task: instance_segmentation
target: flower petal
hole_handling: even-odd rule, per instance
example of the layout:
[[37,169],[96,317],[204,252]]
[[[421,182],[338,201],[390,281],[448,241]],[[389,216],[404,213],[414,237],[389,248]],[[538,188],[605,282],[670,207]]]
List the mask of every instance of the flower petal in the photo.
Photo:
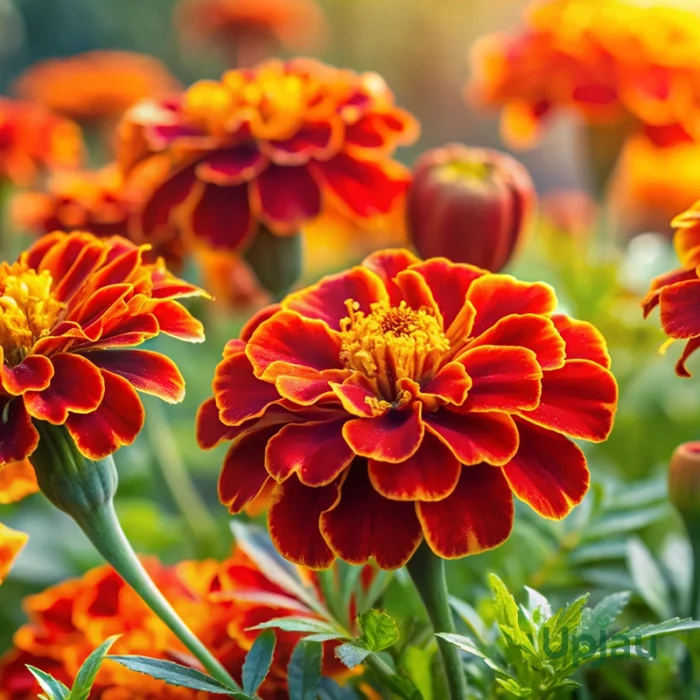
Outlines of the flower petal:
[[700,279],[676,283],[662,289],[660,295],[660,312],[661,324],[665,333],[672,338],[683,339],[700,335]]
[[312,487],[324,486],[332,482],[350,465],[355,455],[343,439],[342,430],[345,418],[337,420],[312,422],[285,425],[275,436],[270,439],[265,452],[265,466],[269,474],[279,482],[285,481],[293,474],[297,475],[302,484]]
[[335,554],[343,560],[352,564],[365,564],[372,556],[381,569],[397,569],[408,562],[423,538],[413,503],[389,500],[377,493],[370,483],[365,465],[359,462],[350,467],[347,478],[342,484],[340,498],[333,507],[320,515],[321,532]]
[[32,422],[20,398],[15,399],[4,397],[0,402],[2,402],[2,421],[0,421],[0,465],[6,465],[12,462],[21,462],[35,450],[39,441],[39,434]]
[[385,414],[391,408],[387,407],[380,409],[377,403],[377,398],[373,389],[367,385],[371,382],[362,375],[356,373],[341,384],[330,382],[331,388],[345,410],[352,415],[359,417],[374,417]]
[[444,409],[424,417],[426,428],[435,435],[448,447],[462,464],[471,465],[484,461],[491,465],[499,466],[508,462],[516,453],[518,444],[518,433],[513,419],[508,415],[496,412],[488,413],[472,413],[460,414]]
[[[50,359],[42,355],[28,355],[17,365],[13,367],[4,364],[0,365],[0,377],[2,381],[2,387],[7,393],[17,396],[29,391],[42,391],[48,387],[54,375],[54,367]],[[0,359],[3,351],[0,347]]]
[[391,410],[381,416],[369,418],[359,418],[348,421],[343,428],[343,435],[350,448],[359,456],[370,458],[379,461],[393,463],[403,462],[414,454],[418,449],[424,436],[424,425],[421,419],[422,407],[421,402],[414,402],[410,408],[405,410]]
[[199,407],[196,418],[196,429],[197,441],[200,448],[204,450],[208,450],[217,446],[222,440],[233,439],[232,433],[234,432],[231,427],[222,423],[219,417],[219,410],[213,397],[209,398]]
[[327,568],[336,559],[321,533],[319,521],[322,513],[330,508],[337,502],[339,495],[339,481],[334,482],[326,486],[314,488],[305,486],[294,476],[276,487],[268,514],[268,527],[272,541],[283,556],[294,563],[313,569]]
[[472,386],[472,379],[461,362],[449,362],[441,368],[432,379],[420,387],[417,396],[424,404],[427,410],[436,410],[437,406],[448,404],[459,405],[463,404]]
[[25,545],[28,539],[28,535],[24,533],[14,530],[0,523],[0,584],[2,584],[7,576],[13,563]]
[[28,459],[22,461],[5,463],[0,464],[0,504],[6,504],[13,503],[22,499],[27,496],[36,493],[39,489],[34,470]]
[[196,181],[192,167],[187,167],[175,174],[155,190],[147,200],[139,216],[139,222],[140,232],[148,236],[156,234],[161,229],[169,225],[176,212],[185,202],[193,191]]
[[501,469],[482,464],[463,468],[458,485],[448,498],[435,502],[420,502],[415,505],[427,544],[440,558],[453,559],[475,554],[497,547],[508,539],[513,527],[514,509],[511,491]]
[[218,150],[209,155],[196,166],[196,175],[199,180],[221,186],[232,186],[251,180],[262,171],[267,164],[267,158],[254,146],[247,144],[242,144],[233,148]]
[[231,186],[220,186],[209,183],[204,189],[203,195],[191,214],[190,225],[193,235],[211,248],[218,249],[237,250],[247,242],[255,230],[255,223],[250,211],[247,185]]
[[512,490],[519,499],[527,503],[539,514],[547,518],[559,520],[567,516],[575,505],[581,502],[588,489],[590,478],[585,457],[580,449],[568,438],[558,433],[544,429],[526,421],[518,420],[520,443],[517,454],[502,470]]
[[320,373],[314,370],[307,370],[309,376],[303,376],[304,372],[295,372],[295,376],[279,376],[275,381],[275,387],[281,397],[303,406],[310,406],[325,398],[332,396],[330,384],[331,379],[342,379],[346,372],[342,370],[327,370]]
[[684,281],[698,280],[698,275],[695,268],[689,269],[680,268],[666,273],[653,279],[647,294],[641,303],[643,310],[644,317],[645,319],[659,303],[661,291],[666,287]]
[[178,302],[171,300],[163,300],[154,304],[150,309],[151,314],[156,318],[160,332],[186,342],[202,342],[204,338],[203,325],[198,319],[194,318],[188,310]]
[[607,347],[605,339],[598,329],[588,322],[576,320],[564,315],[557,314],[551,317],[553,322],[566,345],[566,359],[581,359],[593,361],[607,369],[611,367],[611,359]]
[[450,449],[443,444],[439,439],[427,432],[417,452],[407,460],[397,464],[380,462],[373,460],[369,460],[369,478],[373,487],[383,496],[395,501],[432,501],[444,499],[452,492],[458,483],[462,467]]

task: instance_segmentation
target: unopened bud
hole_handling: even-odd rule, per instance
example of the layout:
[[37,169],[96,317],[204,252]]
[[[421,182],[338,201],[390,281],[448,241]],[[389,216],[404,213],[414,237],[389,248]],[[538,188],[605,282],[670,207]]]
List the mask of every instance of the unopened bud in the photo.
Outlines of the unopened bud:
[[261,286],[272,294],[275,298],[280,298],[287,294],[301,275],[303,262],[301,237],[299,233],[288,235],[279,235],[272,232],[262,224],[248,248],[244,252],[243,257],[255,274]]

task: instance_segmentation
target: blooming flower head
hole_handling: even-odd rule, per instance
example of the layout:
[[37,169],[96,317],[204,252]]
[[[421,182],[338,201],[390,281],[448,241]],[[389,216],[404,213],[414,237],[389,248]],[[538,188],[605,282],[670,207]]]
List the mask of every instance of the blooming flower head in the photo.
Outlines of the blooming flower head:
[[634,0],[545,0],[531,5],[526,15],[524,29],[511,34],[487,36],[475,48],[472,55],[474,78],[468,93],[477,104],[503,107],[502,125],[504,136],[512,145],[528,145],[538,138],[547,119],[559,110],[572,110],[590,124],[629,122],[632,129],[638,124],[659,143],[667,144],[697,136],[697,116],[700,105],[700,63],[695,48],[700,38],[700,15],[689,10],[639,3]]
[[[108,635],[121,635],[112,648],[114,654],[135,654],[187,663],[186,650],[168,628],[154,615],[113,570],[105,566],[91,570],[79,579],[66,581],[25,599],[24,606],[29,622],[15,633],[13,649],[0,660],[0,700],[34,700],[39,689],[24,664],[36,665],[70,686],[82,662]],[[238,550],[226,561],[183,562],[174,566],[164,566],[154,559],[145,559],[144,564],[156,584],[184,621],[240,683],[243,661],[258,632],[249,628],[272,619],[291,615],[318,619],[317,615],[266,576],[242,551]],[[215,700],[216,696],[166,685],[147,676],[132,672],[114,663],[107,662],[101,666],[91,697],[109,700]],[[301,635],[278,630],[275,654],[269,674],[261,687],[260,696],[265,700],[282,700],[287,697],[287,663]],[[342,669],[333,657],[331,644],[324,644],[324,674],[335,675]]]
[[9,181],[16,185],[25,186],[33,184],[41,173],[48,170],[76,167],[83,158],[83,146],[79,127],[74,123],[47,111],[38,105],[0,97],[0,179]]
[[302,226],[329,210],[341,210],[346,216],[364,220],[390,213],[408,185],[408,172],[389,157],[398,144],[411,142],[417,135],[417,124],[411,116],[394,105],[393,98],[381,77],[373,73],[357,74],[299,58],[290,62],[270,61],[251,69],[226,72],[220,81],[199,81],[174,100],[140,103],[130,110],[121,124],[117,155],[125,173],[131,174],[143,167],[163,168],[163,179],[141,211],[140,226],[147,238],[175,219],[192,241],[208,247],[237,250],[249,244],[261,225],[280,236],[296,234]]
[[697,271],[700,264],[700,201],[674,219],[672,224],[676,230],[674,244],[682,267],[659,276],[652,281],[649,292],[642,303],[645,317],[659,305],[661,325],[664,332],[669,338],[664,349],[676,340],[687,341],[676,365],[676,373],[683,377],[691,377],[685,363],[700,344],[700,279]]
[[79,121],[97,122],[118,117],[135,102],[148,97],[158,97],[178,90],[180,85],[163,64],[152,56],[124,51],[97,50],[69,57],[45,60],[31,66],[14,82],[13,91],[20,97]]
[[306,53],[318,50],[325,44],[329,33],[326,20],[321,10],[314,0],[181,0],[176,9],[176,27],[186,43],[199,44],[212,41],[218,44],[240,65],[251,65],[246,61],[250,57],[266,58],[278,48],[297,53]]
[[144,411],[136,390],[152,394],[174,404],[184,396],[184,382],[175,364],[166,357],[150,350],[136,350],[132,348],[163,333],[191,342],[203,340],[202,327],[176,299],[204,292],[172,276],[160,261],[149,264],[142,262],[146,249],[119,238],[99,239],[89,233],[55,233],[42,237],[14,263],[0,264],[0,384],[0,410],[4,419],[0,425],[0,466],[29,457],[36,448],[40,437],[34,422],[64,425],[81,453],[90,459],[101,459],[134,440],[143,425]]
[[337,557],[356,565],[374,558],[380,567],[390,569],[405,565],[424,538],[438,556],[453,559],[495,547],[509,536],[513,522],[513,493],[547,518],[562,519],[583,497],[590,482],[585,457],[571,438],[602,442],[611,430],[618,394],[604,340],[592,325],[555,313],[557,302],[553,289],[542,283],[528,283],[442,258],[421,261],[405,250],[374,253],[360,266],[328,278],[259,313],[226,348],[213,382],[214,396],[203,404],[198,415],[198,440],[204,448],[232,439],[220,476],[219,496],[232,512],[238,512],[266,486],[275,485],[267,521],[274,544],[287,559],[314,568],[325,568]]

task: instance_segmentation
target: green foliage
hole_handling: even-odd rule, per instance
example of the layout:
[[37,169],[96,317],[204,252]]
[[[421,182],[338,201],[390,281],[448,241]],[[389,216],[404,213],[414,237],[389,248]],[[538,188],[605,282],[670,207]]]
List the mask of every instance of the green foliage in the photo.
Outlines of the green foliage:
[[243,665],[242,672],[243,690],[249,694],[254,695],[266,677],[271,667],[276,641],[275,632],[270,630],[262,633],[256,639],[253,645],[247,655]]
[[290,700],[314,700],[318,697],[321,679],[322,647],[319,643],[302,643],[296,645],[291,657],[288,668],[288,690]]

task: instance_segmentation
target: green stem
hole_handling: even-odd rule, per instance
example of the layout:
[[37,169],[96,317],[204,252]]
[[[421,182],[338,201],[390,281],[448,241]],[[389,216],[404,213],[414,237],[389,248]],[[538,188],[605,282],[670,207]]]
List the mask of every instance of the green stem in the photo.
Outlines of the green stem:
[[214,678],[232,689],[241,690],[225,669],[185,624],[153,582],[134,552],[122,529],[111,501],[98,509],[94,510],[88,517],[75,519],[90,541],[127,584],[131,586],[148,606],[169,628],[210,674]]
[[[452,633],[456,631],[448,599],[444,560],[433,553],[424,541],[407,564],[407,569],[422,600],[435,633]],[[437,639],[447,679],[450,700],[467,700],[467,685],[462,662],[457,648],[439,636]]]
[[[691,585],[689,604],[689,616],[695,620],[700,619],[700,533],[697,529],[691,527],[686,523],[693,555],[693,561]],[[695,672],[694,672],[692,656],[689,648],[687,648],[681,669],[684,687],[690,692],[691,698],[693,694],[692,688],[695,682]]]

